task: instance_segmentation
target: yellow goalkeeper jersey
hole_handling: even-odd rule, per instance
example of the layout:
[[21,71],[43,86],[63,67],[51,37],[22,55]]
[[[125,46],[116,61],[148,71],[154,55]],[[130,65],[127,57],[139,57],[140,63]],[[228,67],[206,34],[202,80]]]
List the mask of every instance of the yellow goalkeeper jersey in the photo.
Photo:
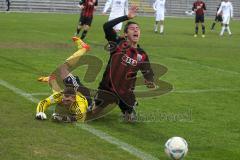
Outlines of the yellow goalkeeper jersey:
[[[81,93],[77,92],[76,96],[76,100],[70,107],[66,107],[61,104],[62,103],[63,93],[61,92],[55,92],[57,93],[53,93],[52,95],[45,99],[40,101],[38,104],[36,112],[44,112],[53,104],[57,104],[55,110],[55,111],[59,111],[60,108],[61,112],[64,112],[64,114],[74,116],[76,117],[77,121],[84,121],[86,117],[87,107],[88,109],[88,104],[87,100]],[[63,110],[65,111],[62,111]]]

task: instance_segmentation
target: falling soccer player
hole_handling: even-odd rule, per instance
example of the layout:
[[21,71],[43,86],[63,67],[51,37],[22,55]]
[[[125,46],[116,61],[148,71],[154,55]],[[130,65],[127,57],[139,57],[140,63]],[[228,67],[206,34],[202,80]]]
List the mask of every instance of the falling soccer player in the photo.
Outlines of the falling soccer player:
[[233,18],[233,8],[232,3],[228,0],[224,0],[221,4],[221,5],[217,13],[217,15],[223,14],[222,15],[223,20],[222,24],[223,22],[221,33],[220,31],[220,36],[223,36],[225,30],[227,30],[229,34],[229,35],[233,35],[232,34],[230,30],[229,23],[230,25],[230,19]]
[[[134,122],[136,119],[135,108],[137,104],[136,98],[134,93],[135,83],[137,79],[137,73],[140,69],[145,79],[145,83],[148,88],[156,88],[154,81],[154,76],[149,60],[147,53],[138,45],[140,38],[141,31],[139,25],[135,22],[130,21],[125,24],[124,31],[124,36],[118,36],[113,27],[119,23],[126,21],[135,17],[138,9],[136,6],[132,6],[129,11],[128,15],[117,18],[107,22],[103,25],[105,36],[109,43],[110,47],[110,57],[101,82],[98,89],[110,92],[114,94],[118,99],[118,105],[123,113],[124,119],[129,122]],[[95,112],[99,112],[111,103],[106,95],[97,92],[95,99],[95,106],[93,110]]]
[[158,30],[158,26],[160,22],[160,34],[163,34],[164,30],[164,26],[165,12],[165,1],[167,0],[156,0],[153,5],[153,9],[155,10],[155,16],[156,16],[155,20],[156,20],[155,25],[155,29],[154,30],[156,34]]
[[[123,16],[128,14],[128,0],[107,0],[105,6],[103,10],[103,14],[106,14],[107,10],[111,7],[111,9],[109,17],[109,21],[116,18]],[[123,22],[119,23],[115,26],[114,25],[114,29],[116,32],[120,32],[122,28],[122,23]]]
[[205,35],[205,31],[204,18],[204,13],[206,10],[206,6],[204,2],[200,0],[197,0],[197,1],[193,3],[192,11],[194,11],[196,15],[195,18],[195,32],[194,37],[197,37],[198,35],[198,31],[199,23],[201,23],[202,29],[202,36],[204,39]]
[[78,5],[81,10],[82,10],[81,13],[78,26],[77,25],[77,30],[75,34],[76,37],[80,32],[83,28],[83,31],[81,37],[82,41],[85,38],[90,27],[93,19],[93,14],[95,9],[96,11],[96,7],[98,4],[98,0],[80,0]]
[[82,41],[81,39],[77,37],[72,37],[73,40],[77,46],[78,50],[74,53],[68,58],[66,60],[63,64],[57,67],[57,69],[48,76],[47,77],[43,76],[38,78],[38,81],[43,82],[47,82],[51,86],[53,91],[55,92],[59,92],[63,89],[62,88],[68,85],[73,85],[74,88],[76,92],[80,92],[81,93],[85,96],[87,100],[89,105],[92,105],[92,101],[90,96],[90,92],[88,88],[87,88],[81,83],[79,78],[77,77],[79,76],[72,76],[74,75],[70,72],[73,71],[78,65],[79,61],[82,56],[90,50],[90,46]]
[[221,13],[219,16],[217,13],[221,5],[221,2],[224,0],[221,0],[221,1],[218,6],[217,9],[217,10],[214,22],[212,23],[211,30],[213,31],[216,24],[216,23],[220,22],[222,27],[222,21],[223,21]]

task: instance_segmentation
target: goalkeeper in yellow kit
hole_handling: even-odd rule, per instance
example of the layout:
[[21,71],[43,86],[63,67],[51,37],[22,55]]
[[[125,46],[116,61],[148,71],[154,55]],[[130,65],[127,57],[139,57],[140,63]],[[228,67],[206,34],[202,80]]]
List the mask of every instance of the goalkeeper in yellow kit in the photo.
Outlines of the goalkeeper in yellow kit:
[[[45,112],[51,105],[56,104],[55,110],[52,116],[52,120],[59,122],[72,122],[81,121],[81,122],[85,121],[88,105],[88,101],[84,95],[79,90],[80,86],[76,85],[76,80],[70,72],[76,65],[81,57],[89,50],[89,46],[82,41],[78,37],[73,37],[74,42],[78,45],[78,51],[76,52],[66,60],[64,64],[59,66],[56,71],[52,73],[48,79],[48,81],[54,91],[52,95],[45,99],[40,101],[38,104],[36,112],[36,119],[43,120],[47,119]],[[65,83],[66,79],[70,79],[70,85]],[[61,83],[59,83],[59,78],[64,87],[61,86]],[[61,88],[64,88],[63,92]]]
[[52,113],[52,118],[54,121],[61,122],[74,122],[79,121],[83,122],[85,119],[88,106],[88,103],[85,97],[79,92],[75,92],[74,88],[72,87],[67,87],[62,91],[64,92],[57,92],[52,94],[52,95],[45,99],[40,101],[38,104],[36,112],[36,119],[40,120],[44,120],[48,118],[47,117],[45,113],[46,111],[51,105],[56,104],[55,110],[53,114]]

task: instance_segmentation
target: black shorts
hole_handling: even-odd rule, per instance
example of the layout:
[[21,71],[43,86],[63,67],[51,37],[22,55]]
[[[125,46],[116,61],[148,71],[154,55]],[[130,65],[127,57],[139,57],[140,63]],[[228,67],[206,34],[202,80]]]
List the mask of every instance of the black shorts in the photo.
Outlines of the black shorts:
[[224,21],[223,20],[221,15],[216,15],[215,20],[215,21],[220,22]]
[[93,17],[92,16],[90,17],[86,17],[81,15],[79,20],[79,24],[82,25],[86,25],[91,26],[92,21]]
[[128,111],[128,110],[133,108],[137,103],[136,104],[135,96],[131,97],[132,100],[133,98],[133,103],[129,105],[130,104],[128,104],[122,99],[117,95],[114,93],[110,91],[104,90],[99,89],[96,94],[95,99],[94,97],[95,104],[96,106],[104,108],[110,105],[112,107],[116,106],[117,105],[118,105],[122,112]]
[[204,15],[196,15],[195,19],[195,23],[204,23]]

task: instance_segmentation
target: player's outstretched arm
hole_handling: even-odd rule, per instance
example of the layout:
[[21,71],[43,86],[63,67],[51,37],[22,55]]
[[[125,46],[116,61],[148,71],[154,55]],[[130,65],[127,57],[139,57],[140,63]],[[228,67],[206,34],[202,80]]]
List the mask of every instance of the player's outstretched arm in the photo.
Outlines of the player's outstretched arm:
[[44,120],[48,118],[47,117],[45,113],[45,112],[50,105],[60,101],[62,96],[62,94],[60,93],[57,93],[53,94],[45,99],[40,101],[37,106],[36,113],[36,119],[40,120]]
[[116,25],[121,22],[131,19],[135,17],[137,13],[138,7],[134,6],[132,6],[129,11],[128,14],[129,15],[119,17],[119,18],[114,19],[105,23],[103,26],[103,27],[105,34],[105,38],[109,41],[116,41],[117,37],[117,35],[113,28]]
[[152,69],[150,63],[148,56],[146,54],[146,57],[144,61],[141,65],[140,69],[144,77],[145,81],[145,83],[146,87],[151,88],[156,88],[156,84],[154,82],[154,74]]

